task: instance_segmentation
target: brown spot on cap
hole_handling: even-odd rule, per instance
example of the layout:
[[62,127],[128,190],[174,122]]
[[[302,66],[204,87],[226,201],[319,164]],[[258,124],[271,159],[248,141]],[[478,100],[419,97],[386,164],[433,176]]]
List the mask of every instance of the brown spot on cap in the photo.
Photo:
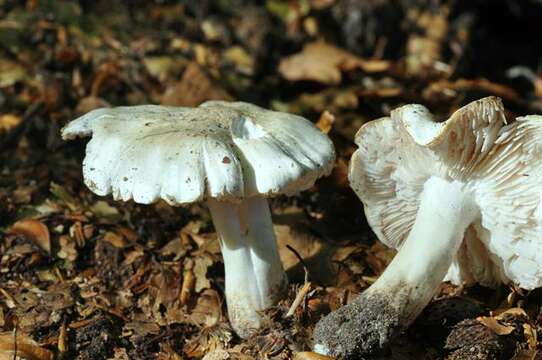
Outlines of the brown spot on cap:
[[230,164],[231,163],[231,159],[229,157],[225,156],[222,161],[222,163],[226,164]]

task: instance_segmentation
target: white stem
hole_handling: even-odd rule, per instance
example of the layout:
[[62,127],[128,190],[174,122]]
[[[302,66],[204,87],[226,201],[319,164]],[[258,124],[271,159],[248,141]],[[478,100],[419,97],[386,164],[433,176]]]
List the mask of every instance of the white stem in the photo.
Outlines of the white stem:
[[408,236],[398,253],[377,281],[351,303],[331,313],[318,322],[314,332],[315,344],[315,352],[347,359],[356,359],[377,352],[395,336],[409,326],[429,302],[441,283],[463,239],[465,230],[479,215],[479,211],[472,200],[470,192],[460,182],[450,182],[434,176],[425,182],[415,222]]
[[454,256],[457,252],[463,239],[466,228],[479,216],[479,211],[472,200],[472,194],[464,189],[463,184],[458,182],[449,182],[437,177],[432,177],[425,183],[414,225],[398,253],[377,281],[368,289],[367,294],[380,293],[396,294],[393,302],[402,313],[403,325],[408,325],[414,320],[433,297],[449,268]]
[[266,309],[276,304],[286,287],[287,278],[282,266],[277,247],[270,211],[266,199],[262,197],[251,197],[239,203],[223,202],[210,199],[207,202],[220,243],[225,265],[225,291],[229,317],[231,324],[239,336],[246,338],[261,326],[261,318],[258,312]]

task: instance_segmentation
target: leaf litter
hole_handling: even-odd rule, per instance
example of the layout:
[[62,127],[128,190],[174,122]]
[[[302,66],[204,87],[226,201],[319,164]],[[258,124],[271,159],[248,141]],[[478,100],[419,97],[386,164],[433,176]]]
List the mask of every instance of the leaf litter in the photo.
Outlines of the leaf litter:
[[[365,222],[362,206],[348,186],[347,168],[356,130],[369,120],[388,115],[393,107],[410,102],[425,103],[443,117],[472,99],[487,95],[501,96],[515,115],[540,111],[542,102],[538,60],[525,54],[521,65],[505,56],[493,56],[491,44],[478,42],[482,33],[498,32],[483,16],[483,2],[468,9],[457,3],[438,1],[433,3],[398,1],[395,7],[379,1],[341,0],[270,0],[263,3],[238,0],[194,3],[150,2],[131,7],[117,0],[87,6],[83,1],[0,3],[0,149],[0,193],[0,358],[51,359],[327,359],[310,351],[312,330],[320,317],[352,300],[381,274],[396,253],[380,244]],[[210,99],[250,101],[271,108],[298,113],[315,122],[334,142],[339,156],[332,175],[296,197],[271,199],[280,255],[291,282],[287,296],[277,306],[264,312],[265,324],[259,332],[245,342],[236,337],[227,320],[224,298],[224,271],[217,238],[206,210],[197,205],[187,208],[172,208],[160,203],[148,207],[95,196],[83,185],[80,166],[84,148],[82,140],[69,145],[60,141],[59,129],[74,117],[97,107],[151,103],[190,107]],[[537,334],[542,331],[541,292],[527,293],[503,286],[495,291],[477,286],[462,289],[443,283],[440,292],[411,329],[389,349],[388,358],[469,359],[476,358],[535,359],[541,350]],[[512,23],[525,37],[511,42],[495,34],[492,40],[509,53],[521,53],[521,47],[537,46],[525,22]],[[526,16],[540,12],[539,5],[523,4],[515,10]],[[509,14],[498,5],[494,11]]]

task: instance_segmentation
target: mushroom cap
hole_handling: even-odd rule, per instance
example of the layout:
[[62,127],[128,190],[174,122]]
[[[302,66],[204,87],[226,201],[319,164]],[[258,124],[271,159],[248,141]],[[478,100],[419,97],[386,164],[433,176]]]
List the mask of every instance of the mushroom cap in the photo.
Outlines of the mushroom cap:
[[137,203],[148,204],[162,199],[172,205],[180,205],[211,198],[227,201],[238,201],[243,198],[258,195],[290,194],[307,189],[320,177],[331,172],[335,155],[332,141],[309,121],[299,116],[267,110],[251,104],[239,102],[208,101],[195,108],[173,107],[150,105],[96,109],[74,120],[62,129],[62,139],[71,139],[80,136],[93,136],[87,145],[83,168],[84,183],[97,195],[112,194],[115,199],[127,200],[132,199]]
[[367,219],[378,238],[388,246],[399,248],[408,235],[415,221],[423,185],[428,178],[435,176],[451,181],[463,182],[479,207],[481,217],[467,228],[461,247],[448,272],[447,279],[457,283],[477,282],[489,286],[511,281],[526,289],[531,289],[542,286],[542,184],[539,179],[542,175],[542,116],[526,116],[507,126],[501,99],[489,97],[471,103],[458,110],[445,122],[437,123],[427,109],[421,105],[407,105],[393,111],[390,117],[375,120],[363,126],[356,135],[356,142],[359,147],[352,157],[349,174],[351,185],[364,204]]

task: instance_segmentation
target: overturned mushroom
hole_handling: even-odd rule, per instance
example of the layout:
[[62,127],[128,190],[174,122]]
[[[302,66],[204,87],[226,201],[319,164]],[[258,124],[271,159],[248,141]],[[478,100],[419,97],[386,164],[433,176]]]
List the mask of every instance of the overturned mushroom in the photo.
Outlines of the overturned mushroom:
[[519,117],[512,125],[507,125],[500,99],[489,97],[471,103],[454,113],[447,122],[437,123],[427,109],[420,105],[408,105],[393,111],[390,118],[376,120],[362,127],[355,138],[359,148],[352,157],[349,176],[353,188],[364,203],[366,216],[371,227],[382,242],[400,251],[376,282],[350,304],[327,316],[319,322],[315,331],[315,349],[321,353],[353,358],[378,351],[394,336],[406,328],[422,311],[445,278],[457,284],[477,282],[487,285],[512,282],[528,290],[542,286],[542,187],[540,180],[542,173],[542,116]]
[[211,101],[194,108],[181,108],[147,105],[94,110],[68,124],[62,131],[63,139],[71,139],[77,136],[93,136],[87,146],[83,169],[85,184],[98,195],[112,194],[114,198],[148,204],[162,199],[171,205],[180,205],[203,201],[207,203],[219,238],[225,265],[227,306],[232,326],[241,337],[246,337],[261,325],[259,312],[275,304],[285,288],[287,279],[278,254],[271,216],[266,197],[281,194],[292,194],[309,188],[317,178],[330,172],[334,155],[332,142],[309,121],[296,115],[270,111],[247,103]]

